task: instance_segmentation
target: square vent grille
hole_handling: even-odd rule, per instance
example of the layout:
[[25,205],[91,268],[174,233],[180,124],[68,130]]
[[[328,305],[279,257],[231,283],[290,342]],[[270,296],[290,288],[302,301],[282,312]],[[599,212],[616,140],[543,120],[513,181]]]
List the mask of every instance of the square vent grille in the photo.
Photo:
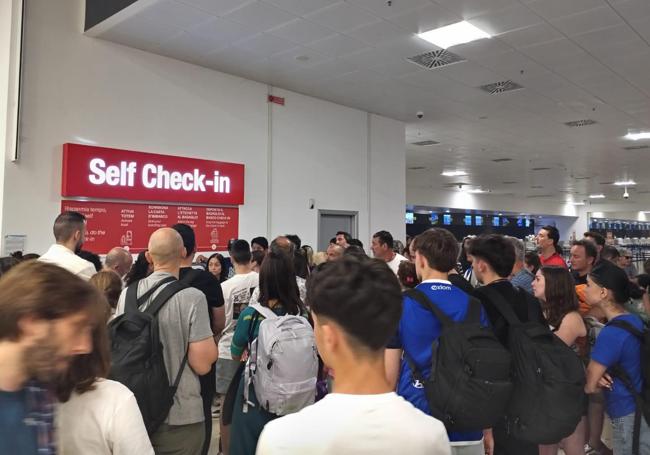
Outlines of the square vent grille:
[[420,141],[411,143],[411,145],[420,146],[431,146],[439,144],[439,142],[431,140],[426,140],[424,141]]
[[571,127],[581,127],[596,124],[597,122],[593,120],[589,119],[583,119],[575,121],[567,122],[566,121],[565,125]]
[[479,88],[484,91],[488,93],[493,95],[523,89],[524,87],[511,80],[504,81],[500,81],[480,86]]
[[627,151],[636,150],[649,149],[650,147],[650,145],[638,145],[634,146],[629,146],[623,147],[623,150],[629,150]]
[[422,67],[429,69],[442,67],[466,61],[465,59],[457,55],[446,50],[437,50],[406,58],[408,61]]

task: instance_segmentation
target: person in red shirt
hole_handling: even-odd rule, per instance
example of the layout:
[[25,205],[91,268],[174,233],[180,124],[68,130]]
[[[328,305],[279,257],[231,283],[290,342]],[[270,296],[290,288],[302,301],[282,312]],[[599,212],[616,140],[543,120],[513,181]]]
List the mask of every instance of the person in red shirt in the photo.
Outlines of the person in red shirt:
[[536,241],[540,254],[539,256],[542,266],[561,266],[566,268],[568,266],[561,255],[562,251],[558,244],[560,237],[558,229],[556,227],[547,225],[540,229],[536,237]]

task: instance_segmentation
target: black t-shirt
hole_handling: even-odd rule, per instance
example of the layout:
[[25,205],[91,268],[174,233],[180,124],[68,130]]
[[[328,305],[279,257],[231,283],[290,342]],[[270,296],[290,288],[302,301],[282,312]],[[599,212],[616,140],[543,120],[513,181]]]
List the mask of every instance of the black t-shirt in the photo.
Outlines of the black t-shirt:
[[480,300],[485,310],[497,337],[504,346],[508,347],[508,325],[505,319],[497,309],[489,297],[485,292],[485,288],[490,288],[500,293],[511,306],[518,318],[523,322],[529,321],[529,316],[528,305],[533,305],[533,312],[536,316],[537,321],[546,325],[539,300],[528,293],[515,287],[508,280],[501,280],[475,289],[473,295]]
[[187,284],[201,291],[206,296],[211,327],[213,324],[213,318],[212,309],[224,306],[224,300],[221,286],[217,278],[212,274],[203,270],[194,269],[191,267],[184,267],[180,269],[179,278],[181,281],[188,273],[192,273],[193,276]]
[[580,276],[578,272],[572,272],[572,273],[576,287],[578,285],[586,285],[587,283],[587,274]]
[[469,295],[473,295],[475,289],[468,280],[461,275],[456,273],[452,273],[454,274],[449,274],[448,278],[451,283]]

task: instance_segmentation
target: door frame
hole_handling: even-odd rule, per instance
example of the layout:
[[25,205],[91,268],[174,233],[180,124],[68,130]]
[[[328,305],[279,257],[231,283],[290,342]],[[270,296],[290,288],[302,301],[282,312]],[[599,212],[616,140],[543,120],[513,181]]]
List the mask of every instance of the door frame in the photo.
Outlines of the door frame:
[[334,210],[322,209],[318,209],[317,216],[317,245],[319,241],[321,233],[320,230],[320,223],[321,215],[329,215],[352,216],[352,232],[349,234],[354,238],[358,238],[358,227],[359,211]]

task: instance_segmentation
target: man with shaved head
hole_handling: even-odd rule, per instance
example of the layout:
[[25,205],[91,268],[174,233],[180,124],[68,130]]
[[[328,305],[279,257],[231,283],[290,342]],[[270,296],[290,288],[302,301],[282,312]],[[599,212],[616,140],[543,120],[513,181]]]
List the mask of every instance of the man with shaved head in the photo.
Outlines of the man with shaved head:
[[132,255],[125,249],[120,247],[115,247],[109,251],[105,258],[104,269],[114,271],[122,278],[128,273],[132,265],[133,261]]
[[[194,288],[186,288],[175,294],[164,304],[157,315],[166,371],[171,384],[182,369],[182,375],[171,410],[166,420],[155,433],[150,436],[156,454],[165,454],[194,455],[201,453],[205,433],[203,405],[200,390],[199,376],[209,372],[218,355],[217,349],[210,326],[205,295]],[[178,232],[170,228],[163,228],[154,232],[150,238],[146,258],[153,265],[154,273],[130,286],[137,286],[137,294],[140,311],[144,311],[165,286],[178,279],[181,262],[184,250],[183,240]],[[116,316],[124,312],[127,289],[121,293],[116,312]]]

